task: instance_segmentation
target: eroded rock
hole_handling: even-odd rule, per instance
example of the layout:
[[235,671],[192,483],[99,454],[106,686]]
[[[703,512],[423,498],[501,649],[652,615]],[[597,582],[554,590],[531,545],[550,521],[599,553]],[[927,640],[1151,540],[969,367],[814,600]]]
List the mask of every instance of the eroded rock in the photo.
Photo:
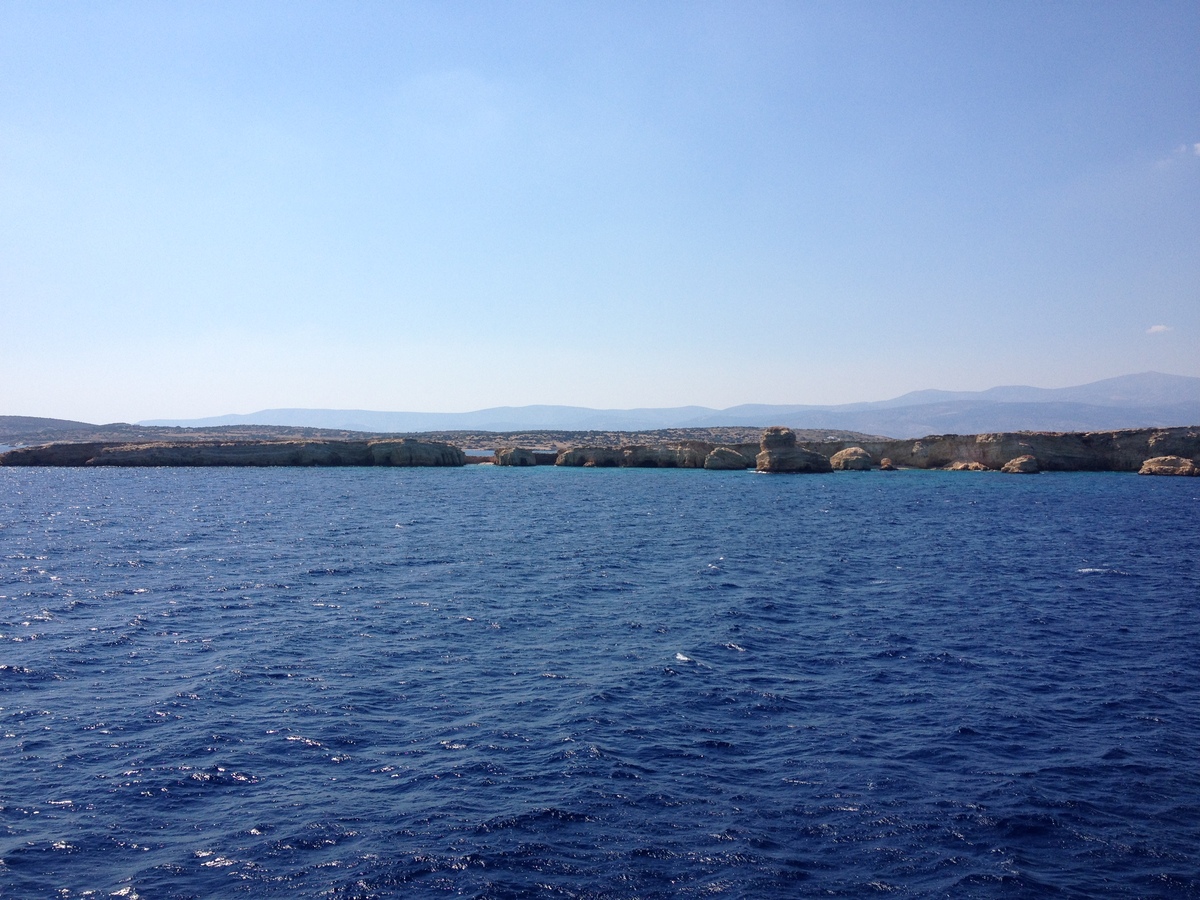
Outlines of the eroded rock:
[[798,447],[767,449],[759,453],[756,462],[756,471],[771,473],[806,473],[819,474],[833,472],[828,458],[815,452]]
[[668,446],[631,445],[618,448],[610,447],[576,447],[562,451],[554,462],[559,466],[596,467],[656,468],[703,468],[707,458],[714,448],[712,444],[697,441]]
[[27,448],[5,454],[4,465],[49,465],[138,467],[279,466],[460,466],[465,464],[465,453],[449,444],[403,439],[395,441],[342,441],[338,440],[286,441],[201,441],[101,444],[67,444]]
[[862,448],[856,446],[839,451],[830,458],[831,467],[836,470],[859,471],[867,471],[873,468],[874,462],[870,454]]
[[1040,470],[1036,457],[1029,455],[1023,455],[1010,460],[1001,468],[1000,472],[1011,474],[1038,474]]
[[1177,456],[1163,456],[1146,459],[1137,473],[1143,475],[1164,475],[1195,476],[1200,475],[1200,470],[1191,459]]
[[760,440],[760,450],[782,449],[796,446],[796,437],[793,431],[789,428],[781,426],[772,426],[764,431]]
[[496,450],[494,454],[494,464],[500,466],[533,466],[538,463],[533,452],[524,448],[502,448]]
[[829,458],[813,451],[796,446],[796,436],[790,429],[776,425],[764,431],[760,443],[760,451],[756,458],[756,468],[758,472],[777,473],[827,473],[832,471]]
[[555,463],[556,466],[578,467],[617,467],[621,465],[623,457],[622,449],[616,448],[593,447],[576,447],[560,451]]
[[462,450],[449,444],[408,439],[402,439],[394,441],[387,440],[371,441],[369,445],[373,464],[381,466],[413,466],[418,467],[461,466],[466,464],[466,456]]
[[742,470],[755,466],[754,458],[749,459],[741,453],[731,447],[716,447],[705,457],[703,468],[713,470]]

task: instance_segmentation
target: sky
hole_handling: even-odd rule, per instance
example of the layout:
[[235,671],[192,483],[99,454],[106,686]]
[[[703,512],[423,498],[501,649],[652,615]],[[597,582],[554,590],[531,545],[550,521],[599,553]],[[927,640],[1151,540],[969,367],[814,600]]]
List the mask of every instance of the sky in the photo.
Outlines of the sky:
[[1200,4],[1185,2],[585,2],[69,2],[0,2],[0,413],[102,422],[195,417],[290,407],[454,412],[541,403],[613,408],[875,401],[919,389],[977,390],[1007,384],[1061,387],[1147,370],[1200,377]]

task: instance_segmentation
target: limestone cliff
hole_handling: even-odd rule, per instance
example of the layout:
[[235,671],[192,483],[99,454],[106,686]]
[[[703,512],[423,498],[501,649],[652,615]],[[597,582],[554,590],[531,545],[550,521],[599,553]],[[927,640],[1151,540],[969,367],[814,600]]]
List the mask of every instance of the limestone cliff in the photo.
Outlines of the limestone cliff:
[[[556,454],[531,452],[535,463],[565,466],[736,469],[754,466],[763,471],[830,471],[829,457],[836,457],[841,467],[849,460],[881,460],[881,468],[961,468],[1012,471],[1021,459],[1020,471],[1114,471],[1137,472],[1148,461],[1172,456],[1200,469],[1200,426],[1079,433],[1012,432],[971,435],[934,435],[915,440],[874,440],[802,441],[789,429],[776,427],[764,432],[759,445],[680,440],[671,444],[575,447]],[[465,463],[463,451],[450,444],[427,440],[382,438],[358,440],[254,440],[58,443],[15,449],[0,455],[0,465],[75,466],[459,466]],[[498,452],[503,465],[527,464],[529,451],[517,448]]]
[[510,466],[514,467],[533,466],[538,463],[533,452],[525,448],[501,448],[494,451],[494,464],[500,466]]
[[873,467],[874,462],[870,454],[861,447],[855,446],[834,453],[830,458],[831,467],[836,470],[861,471],[868,471]]
[[704,460],[704,468],[711,470],[742,470],[753,467],[755,463],[755,454],[747,454],[734,447],[719,446],[711,450]]
[[577,447],[562,451],[555,462],[557,466],[575,467],[672,468],[703,468],[707,459],[714,449],[714,445],[706,442],[686,441],[673,446],[658,447],[643,445],[636,445],[621,447]]
[[1001,468],[1001,472],[1008,474],[1039,474],[1040,468],[1037,460],[1034,456],[1028,455],[1024,455],[1010,460]]
[[1024,456],[1034,456],[1041,471],[1120,471],[1137,472],[1146,459],[1171,455],[1194,460],[1200,459],[1200,426],[1174,428],[1132,429],[1103,432],[1012,432],[971,435],[933,435],[916,440],[801,442],[800,446],[830,456],[850,446],[860,446],[878,460],[887,456],[895,466],[927,469],[948,467],[957,462],[973,462],[998,471],[1011,460]]
[[368,443],[372,465],[385,466],[449,467],[466,465],[466,458],[462,450],[449,444],[408,439],[372,441]]
[[760,452],[756,459],[756,468],[758,472],[775,473],[801,473],[818,474],[832,472],[832,468],[829,458],[819,453],[797,446],[796,435],[789,429],[778,425],[764,430],[760,445]]
[[52,444],[13,450],[0,456],[0,465],[73,466],[126,466],[135,467],[178,466],[461,466],[466,462],[462,451],[447,444],[402,439],[373,441],[299,441],[159,442],[136,444]]
[[1169,475],[1196,476],[1200,475],[1200,468],[1192,460],[1176,456],[1164,456],[1147,459],[1139,470],[1140,475]]

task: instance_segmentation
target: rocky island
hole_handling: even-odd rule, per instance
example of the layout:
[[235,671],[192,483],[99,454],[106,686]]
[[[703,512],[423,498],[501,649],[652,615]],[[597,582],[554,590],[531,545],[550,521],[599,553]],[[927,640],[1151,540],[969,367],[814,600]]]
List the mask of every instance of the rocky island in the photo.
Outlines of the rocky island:
[[654,442],[655,434],[638,435],[647,442],[621,445],[608,441],[598,446],[541,447],[501,446],[492,455],[468,457],[462,448],[446,442],[407,437],[356,439],[233,439],[133,441],[61,441],[21,447],[0,454],[0,466],[463,466],[469,461],[482,461],[501,466],[551,466],[600,468],[700,468],[712,470],[755,470],[766,473],[822,473],[906,468],[1029,474],[1059,471],[1113,471],[1160,475],[1200,475],[1200,426],[1091,432],[1008,432],[971,435],[935,435],[911,440],[805,433],[778,426],[760,432],[758,443],[681,439],[677,428]]

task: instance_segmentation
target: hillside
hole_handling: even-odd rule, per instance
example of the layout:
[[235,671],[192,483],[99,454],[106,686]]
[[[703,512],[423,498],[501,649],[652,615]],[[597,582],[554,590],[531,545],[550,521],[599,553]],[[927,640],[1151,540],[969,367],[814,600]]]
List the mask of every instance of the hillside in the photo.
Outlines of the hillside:
[[848,431],[905,438],[934,433],[975,433],[999,431],[1095,431],[1131,428],[1180,426],[1200,423],[1200,378],[1148,372],[1059,389],[1008,386],[973,392],[930,390],[909,393],[889,400],[824,406],[748,404],[721,410],[695,406],[665,408],[603,409],[563,406],[498,407],[462,413],[397,412],[323,409],[270,409],[253,413],[192,420],[157,420],[141,423],[147,426],[221,427],[242,426],[302,427],[388,434],[441,434],[467,432],[657,432],[665,429],[760,428],[777,423],[797,429]]

